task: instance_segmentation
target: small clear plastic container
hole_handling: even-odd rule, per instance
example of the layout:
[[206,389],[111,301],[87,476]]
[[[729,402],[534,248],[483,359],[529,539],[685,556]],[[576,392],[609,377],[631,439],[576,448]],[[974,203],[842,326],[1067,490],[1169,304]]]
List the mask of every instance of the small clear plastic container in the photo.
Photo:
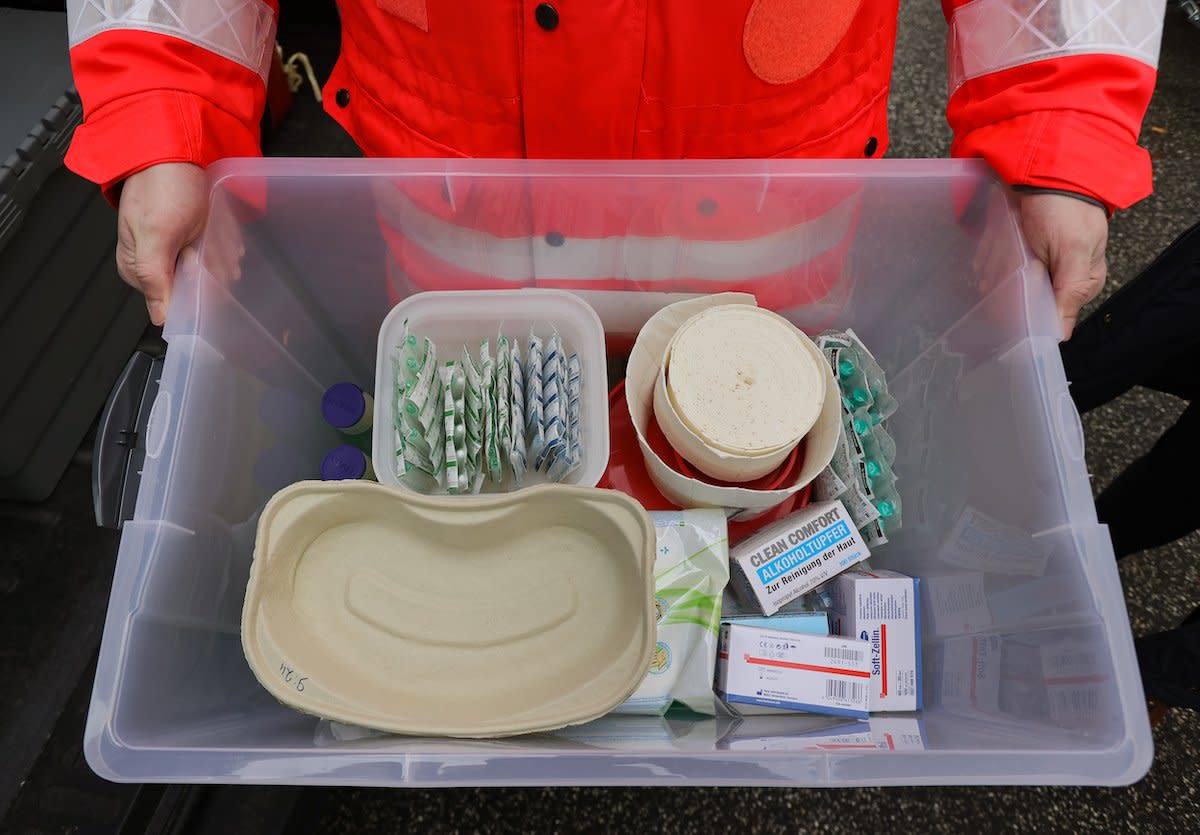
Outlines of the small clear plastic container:
[[[594,309],[576,295],[560,290],[532,288],[517,290],[424,292],[413,295],[396,305],[380,327],[377,353],[372,455],[375,472],[381,483],[410,489],[397,475],[395,453],[392,355],[406,333],[431,340],[437,349],[437,363],[462,359],[464,345],[476,361],[482,339],[488,339],[494,358],[499,334],[519,342],[521,358],[527,358],[530,331],[546,340],[557,330],[567,353],[578,353],[581,365],[580,424],[583,448],[581,465],[564,477],[563,483],[594,487],[603,475],[609,458],[608,392],[604,328]],[[506,478],[499,484],[485,478],[481,493],[510,492],[519,488],[505,461]],[[549,477],[529,466],[520,487],[546,483]]]

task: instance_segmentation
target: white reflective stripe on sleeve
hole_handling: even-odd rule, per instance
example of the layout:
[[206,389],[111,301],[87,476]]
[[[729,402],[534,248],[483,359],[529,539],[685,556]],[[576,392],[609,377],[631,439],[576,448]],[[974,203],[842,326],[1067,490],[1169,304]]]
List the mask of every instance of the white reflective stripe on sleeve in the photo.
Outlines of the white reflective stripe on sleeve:
[[952,12],[948,37],[948,80],[951,93],[968,80],[993,72],[1041,60],[1083,54],[1107,53],[1127,56],[1157,68],[1165,0],[973,0]]
[[557,247],[540,237],[500,237],[441,219],[423,210],[392,183],[374,183],[378,207],[384,222],[422,250],[456,268],[500,280],[518,282],[545,279],[590,281],[625,277],[644,280],[685,278],[718,282],[737,281],[776,274],[802,265],[840,244],[849,233],[860,198],[857,192],[817,217],[791,227],[756,238],[734,241],[691,240],[672,236],[585,238],[568,234]]
[[116,29],[147,31],[170,36],[189,42],[235,62],[256,73],[266,83],[273,51],[276,20],[275,11],[261,0],[67,0],[69,43],[73,47],[100,33]]

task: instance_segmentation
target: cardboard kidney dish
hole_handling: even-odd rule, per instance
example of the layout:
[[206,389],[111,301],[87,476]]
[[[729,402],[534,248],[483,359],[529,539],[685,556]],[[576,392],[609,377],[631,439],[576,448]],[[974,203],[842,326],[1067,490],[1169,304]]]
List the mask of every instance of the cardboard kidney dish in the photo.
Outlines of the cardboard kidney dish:
[[424,496],[368,482],[302,482],[278,492],[262,512],[243,612],[242,637],[245,656],[261,684],[284,704],[316,716],[396,733],[469,737],[492,737],[549,730],[598,718],[623,702],[644,680],[655,643],[653,567],[655,532],[647,514],[633,499],[612,491],[556,485],[529,488],[518,493],[474,498]]

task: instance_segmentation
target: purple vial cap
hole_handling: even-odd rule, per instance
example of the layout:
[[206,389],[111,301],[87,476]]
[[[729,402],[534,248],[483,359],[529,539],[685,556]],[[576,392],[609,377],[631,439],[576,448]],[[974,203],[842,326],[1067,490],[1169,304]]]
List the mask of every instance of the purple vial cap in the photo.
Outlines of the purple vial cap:
[[325,455],[321,465],[321,476],[323,480],[328,481],[354,479],[360,479],[366,474],[367,460],[363,452],[353,445],[343,445],[333,449]]
[[347,429],[354,426],[364,417],[366,406],[363,390],[349,381],[335,384],[327,389],[322,398],[322,413],[326,421],[332,426],[338,429]]

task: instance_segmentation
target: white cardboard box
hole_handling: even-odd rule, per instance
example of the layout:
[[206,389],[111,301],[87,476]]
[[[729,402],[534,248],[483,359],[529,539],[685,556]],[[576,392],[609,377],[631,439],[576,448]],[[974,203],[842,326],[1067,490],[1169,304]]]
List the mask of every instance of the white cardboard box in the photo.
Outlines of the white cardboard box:
[[769,711],[788,710],[866,718],[869,714],[870,670],[869,646],[865,642],[853,639],[810,635],[725,623],[722,627],[715,689],[720,697],[742,715],[753,715],[757,707]]
[[919,711],[922,707],[921,682],[921,642],[919,580],[893,571],[881,570],[870,571],[852,570],[839,575],[827,588],[831,594],[830,626],[832,634],[854,637],[867,642],[870,648],[871,670],[870,711]]
[[812,504],[759,531],[730,551],[731,586],[743,605],[760,609],[764,615],[772,615],[785,605],[845,570],[867,559],[870,554],[856,527],[840,501],[835,500]]
[[988,628],[993,624],[983,573],[978,572],[962,572],[962,573],[928,576],[923,578],[922,595],[930,633],[935,636],[947,636],[971,634]]

